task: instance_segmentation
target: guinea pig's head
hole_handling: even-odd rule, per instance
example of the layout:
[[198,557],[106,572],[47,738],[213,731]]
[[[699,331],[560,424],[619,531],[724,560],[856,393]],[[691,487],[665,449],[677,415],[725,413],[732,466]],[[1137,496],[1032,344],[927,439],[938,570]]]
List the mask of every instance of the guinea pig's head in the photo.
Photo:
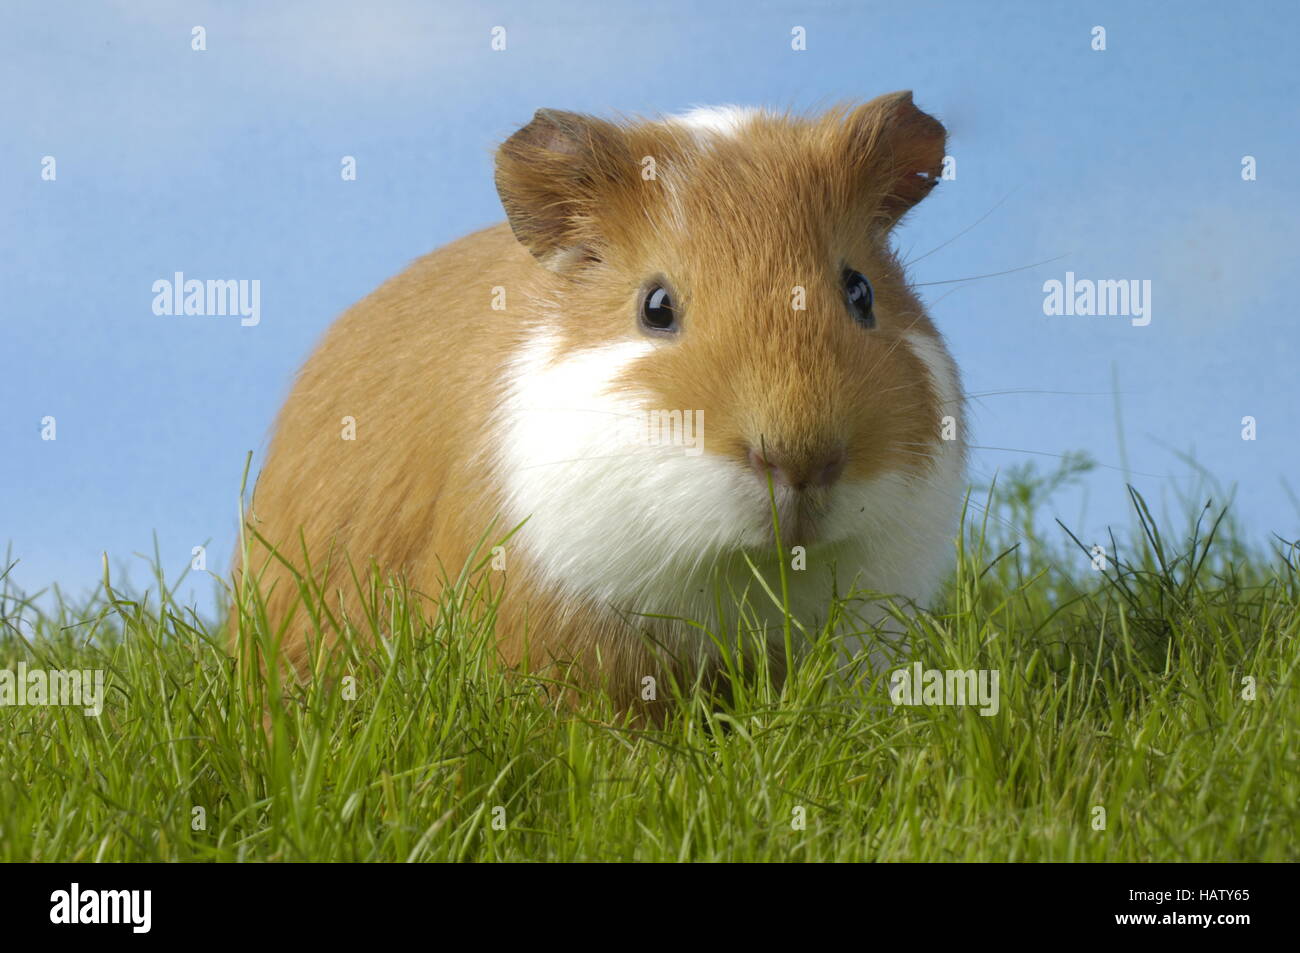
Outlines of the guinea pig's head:
[[724,552],[772,546],[774,501],[783,542],[823,548],[858,540],[888,560],[892,536],[934,523],[936,505],[948,514],[960,503],[951,473],[960,471],[960,395],[955,368],[891,247],[891,229],[939,180],[945,153],[945,128],[914,105],[910,93],[898,93],[808,119],[726,107],[652,122],[617,123],[543,109],[498,151],[496,181],[514,236],[535,258],[519,320],[501,456],[512,515],[530,519],[526,531],[560,578],[582,587],[585,578],[627,578],[605,594],[626,589],[636,574],[705,563]]

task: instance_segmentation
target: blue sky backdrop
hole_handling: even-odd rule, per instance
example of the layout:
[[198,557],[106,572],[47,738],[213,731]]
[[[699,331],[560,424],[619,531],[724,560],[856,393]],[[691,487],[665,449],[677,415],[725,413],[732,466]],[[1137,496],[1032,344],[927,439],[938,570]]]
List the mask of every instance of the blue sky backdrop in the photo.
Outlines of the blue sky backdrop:
[[[975,444],[1051,455],[1082,448],[1107,466],[1060,500],[1059,516],[1086,536],[1129,523],[1112,376],[1117,380],[1131,478],[1153,502],[1177,509],[1180,494],[1201,491],[1180,453],[1190,453],[1225,486],[1238,486],[1238,514],[1254,538],[1298,534],[1296,278],[1299,4],[1143,3],[660,2],[642,5],[602,2],[44,2],[8,2],[0,13],[0,341],[0,538],[20,561],[12,580],[30,591],[54,583],[75,594],[96,584],[102,552],[140,584],[154,532],[171,574],[188,565],[191,546],[209,543],[209,569],[225,572],[237,529],[237,491],[246,451],[264,452],[270,425],[298,367],[334,317],[416,256],[503,217],[492,183],[492,148],[543,106],[603,114],[676,112],[698,104],[736,103],[810,109],[907,87],[948,126],[956,171],[898,233],[906,258],[945,245],[913,269],[964,373],[968,392],[1066,391],[1084,394],[998,393],[972,405]],[[261,324],[244,328],[237,317],[155,316],[152,283],[179,270],[191,277],[261,280]],[[1153,320],[1143,328],[1122,317],[1044,316],[1043,283],[1070,270],[1083,279],[1150,279]],[[974,454],[976,480],[1029,458],[1051,466],[1054,458],[987,448]],[[193,578],[182,591],[210,609],[213,581]],[[1059,261],[996,278],[941,284],[1060,257]],[[357,157],[357,181],[340,178],[342,156]],[[1240,439],[1244,415],[1258,419],[1258,440]],[[57,441],[41,440],[41,418],[57,418]],[[206,28],[206,52],[190,49],[193,26]],[[1257,158],[1257,181],[1242,181],[1244,155]],[[507,50],[491,50],[491,29],[506,27]],[[43,156],[56,158],[57,180],[41,180]],[[807,50],[791,50],[793,27],[806,28]],[[1090,48],[1095,25],[1106,27],[1106,51]]]

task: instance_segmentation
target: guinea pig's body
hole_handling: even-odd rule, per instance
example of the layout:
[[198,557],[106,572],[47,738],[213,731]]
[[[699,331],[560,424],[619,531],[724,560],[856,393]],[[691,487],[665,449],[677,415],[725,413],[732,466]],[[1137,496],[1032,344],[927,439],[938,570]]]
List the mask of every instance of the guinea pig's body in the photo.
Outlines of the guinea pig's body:
[[[661,616],[710,621],[718,593],[743,591],[778,637],[784,617],[755,583],[751,563],[775,580],[774,503],[784,547],[804,547],[788,573],[792,614],[809,622],[824,616],[835,591],[866,590],[924,603],[946,575],[965,474],[961,391],[955,367],[888,246],[889,228],[934,185],[943,157],[943,127],[897,94],[810,121],[730,110],[624,126],[543,110],[497,154],[497,184],[510,220],[428,254],[343,315],[305,366],[282,413],[252,503],[248,525],[290,560],[330,566],[324,587],[334,612],[360,613],[355,577],[372,561],[433,599],[473,556],[481,561],[514,528],[494,560],[503,591],[495,630],[505,663],[537,669],[559,660],[598,680],[622,708],[639,704],[643,678],[690,674],[713,656],[707,635]],[[273,623],[288,619],[298,592],[283,565],[263,552],[251,564],[261,574]],[[308,632],[302,610],[286,628],[285,654],[302,668]]]

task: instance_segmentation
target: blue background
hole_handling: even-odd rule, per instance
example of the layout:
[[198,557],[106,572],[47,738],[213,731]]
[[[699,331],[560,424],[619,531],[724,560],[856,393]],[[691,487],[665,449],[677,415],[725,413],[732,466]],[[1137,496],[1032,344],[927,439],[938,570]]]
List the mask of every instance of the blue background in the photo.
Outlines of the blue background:
[[[660,2],[641,10],[622,3],[31,3],[6,3],[0,33],[0,538],[20,561],[11,579],[30,591],[53,583],[79,594],[100,578],[100,553],[143,584],[154,531],[170,574],[186,567],[192,545],[209,544],[209,569],[224,573],[236,533],[239,480],[247,450],[264,451],[269,426],[296,370],[332,319],[413,258],[502,216],[490,173],[493,147],[543,106],[605,114],[676,112],[698,104],[738,103],[810,110],[906,87],[948,126],[958,177],[921,206],[898,236],[905,258],[915,258],[977,226],[915,264],[913,274],[964,371],[978,446],[974,459],[976,480],[1036,454],[1086,449],[1105,466],[1059,500],[1059,516],[1086,537],[1129,522],[1119,439],[1122,432],[1132,481],[1156,504],[1178,511],[1181,496],[1205,492],[1183,452],[1238,494],[1238,514],[1254,539],[1297,534],[1296,261],[1299,4]],[[1122,317],[1044,317],[1042,283],[1069,270],[1084,278],[1151,279],[1153,322],[1139,329]],[[151,283],[178,270],[190,277],[261,279],[262,323],[241,328],[238,317],[156,317]],[[181,592],[210,610],[214,581],[192,576]],[[1050,264],[967,283],[937,284],[1061,257]],[[340,179],[341,156],[357,157],[357,181]],[[40,440],[40,419],[57,417],[58,440]],[[1242,156],[1257,157],[1258,181],[1241,180]],[[1241,440],[1242,416],[1258,418],[1258,440]],[[57,158],[57,181],[41,181],[44,155]],[[207,51],[191,50],[193,26],[207,28]],[[807,51],[791,51],[792,27],[806,28]],[[507,50],[489,48],[495,25],[507,27]],[[1090,49],[1093,26],[1107,28],[1107,50]]]

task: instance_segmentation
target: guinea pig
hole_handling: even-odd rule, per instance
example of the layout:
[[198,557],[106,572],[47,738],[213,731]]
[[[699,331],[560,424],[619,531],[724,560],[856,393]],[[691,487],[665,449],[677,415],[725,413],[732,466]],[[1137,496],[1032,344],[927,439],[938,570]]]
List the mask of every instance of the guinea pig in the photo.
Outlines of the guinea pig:
[[330,612],[323,640],[338,641],[334,628],[364,612],[356,581],[372,565],[433,600],[465,567],[492,552],[500,597],[494,634],[504,664],[536,670],[563,661],[571,681],[598,683],[622,710],[642,704],[644,678],[696,677],[717,665],[718,648],[700,627],[716,616],[718,586],[749,594],[775,645],[783,640],[785,614],[753,581],[787,559],[790,614],[809,623],[825,617],[834,595],[858,590],[924,606],[947,575],[962,497],[966,453],[959,372],[890,245],[893,226],[939,181],[945,152],[945,128],[902,91],[808,119],[730,106],[653,120],[613,121],[542,109],[496,151],[495,182],[507,219],[421,258],[341,316],[304,366],[281,413],[246,518],[255,537],[279,548],[283,561],[256,545],[249,555],[288,660],[304,671],[315,639],[286,561],[311,560]]

